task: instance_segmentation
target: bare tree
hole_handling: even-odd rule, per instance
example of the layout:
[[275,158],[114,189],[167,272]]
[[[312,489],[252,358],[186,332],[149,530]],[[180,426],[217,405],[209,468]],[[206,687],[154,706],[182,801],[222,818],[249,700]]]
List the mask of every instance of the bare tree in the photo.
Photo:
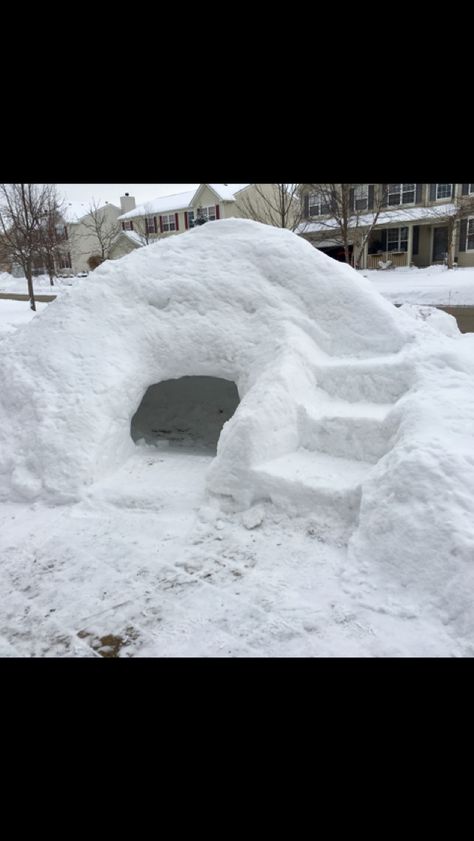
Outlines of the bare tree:
[[33,282],[33,272],[34,264],[42,255],[42,232],[49,209],[54,201],[55,185],[21,184],[0,184],[0,231],[3,235],[3,250],[8,256],[12,263],[16,263],[23,269],[27,282],[31,309],[36,310]]
[[68,239],[68,234],[67,227],[64,222],[64,202],[60,198],[56,190],[55,185],[50,185],[50,190],[46,196],[45,211],[41,220],[40,231],[39,249],[43,264],[50,278],[50,285],[54,287],[54,279],[58,262],[61,256],[62,248]]
[[238,197],[238,204],[245,215],[254,220],[277,227],[295,230],[302,220],[303,216],[300,200],[300,184],[253,184]]
[[[298,230],[303,234],[310,221],[317,223],[321,231],[327,231],[336,244],[344,248],[345,262],[357,265],[382,210],[387,208],[387,190],[385,185],[341,184],[304,184],[302,192],[303,215],[305,220]],[[353,245],[352,256],[350,249]]]
[[121,230],[120,225],[116,219],[107,218],[105,211],[106,205],[102,205],[92,198],[87,214],[81,221],[82,226],[87,230],[88,234],[95,238],[97,242],[97,253],[92,256],[99,257],[101,263],[109,258],[109,254],[114,243]]

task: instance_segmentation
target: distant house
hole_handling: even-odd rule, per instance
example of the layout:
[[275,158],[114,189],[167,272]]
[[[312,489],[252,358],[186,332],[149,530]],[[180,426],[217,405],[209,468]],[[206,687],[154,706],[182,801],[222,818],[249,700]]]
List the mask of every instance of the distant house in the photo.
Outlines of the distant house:
[[[248,217],[248,209],[245,201],[250,198],[255,206],[262,200],[255,190],[255,184],[200,184],[193,190],[156,198],[131,209],[119,216],[119,221],[122,226],[122,233],[111,252],[111,258],[120,257],[136,248],[165,237],[181,233],[203,223],[231,217]],[[268,185],[259,185],[264,188]],[[264,214],[262,207],[262,219]]]
[[[65,206],[63,215],[65,240],[58,252],[57,267],[58,274],[73,275],[90,271],[89,259],[94,256],[101,257],[101,244],[95,232],[89,205],[83,202],[68,202]],[[96,211],[99,222],[102,226],[108,243],[106,258],[110,256],[110,246],[117,236],[119,229],[117,221],[123,209],[107,202]]]
[[[354,253],[354,262],[361,268],[373,268],[413,266],[422,267],[446,262],[450,246],[453,260],[460,266],[474,266],[474,188],[474,184],[360,184],[350,193],[354,215],[352,225],[353,235],[350,239],[350,248]],[[307,190],[303,194],[305,220],[296,231],[321,250],[338,259],[344,259],[336,224],[330,216],[329,208],[317,193]],[[360,248],[365,233],[372,224],[377,207],[380,213],[366,243]],[[448,235],[450,219],[454,219],[454,236],[449,246]]]
[[119,219],[124,234],[132,232],[136,235],[129,241],[137,247],[163,237],[186,231],[202,220],[209,221],[243,215],[239,205],[239,194],[248,189],[252,185],[201,184],[196,189],[166,196],[162,196],[142,204],[120,215]]

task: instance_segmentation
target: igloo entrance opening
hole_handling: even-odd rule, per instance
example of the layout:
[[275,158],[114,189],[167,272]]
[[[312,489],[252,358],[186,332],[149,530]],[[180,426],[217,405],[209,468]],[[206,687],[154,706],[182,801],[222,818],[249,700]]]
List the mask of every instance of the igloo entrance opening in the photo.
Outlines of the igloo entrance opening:
[[153,385],[148,388],[131,422],[131,435],[134,441],[144,440],[149,444],[160,446],[166,441],[170,447],[184,447],[216,453],[217,444],[223,425],[234,413],[239,403],[239,394],[234,382],[221,378],[205,376],[185,376],[179,379],[167,380]]

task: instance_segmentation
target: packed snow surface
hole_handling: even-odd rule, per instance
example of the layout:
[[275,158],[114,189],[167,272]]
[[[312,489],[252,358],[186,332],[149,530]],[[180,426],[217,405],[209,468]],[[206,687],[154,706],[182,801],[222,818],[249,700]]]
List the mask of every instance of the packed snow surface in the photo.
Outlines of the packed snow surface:
[[[0,400],[0,494],[6,504],[50,504],[102,505],[145,511],[157,506],[173,473],[173,455],[166,450],[173,441],[194,449],[202,463],[209,513],[201,499],[201,520],[217,537],[238,522],[247,544],[274,522],[273,536],[285,534],[275,517],[287,523],[305,522],[306,533],[344,552],[349,589],[359,581],[359,609],[384,613],[386,606],[374,607],[373,590],[382,585],[401,613],[418,621],[420,606],[438,616],[450,633],[474,643],[472,588],[474,584],[474,336],[460,334],[451,316],[412,306],[395,309],[356,271],[329,258],[295,235],[245,220],[222,220],[155,244],[102,267],[50,304],[44,313],[1,341]],[[144,467],[133,484],[133,467],[139,455]],[[453,652],[441,633],[438,653]],[[153,481],[142,482],[148,458]],[[210,451],[223,421],[215,459]],[[203,556],[197,568],[209,571]]]

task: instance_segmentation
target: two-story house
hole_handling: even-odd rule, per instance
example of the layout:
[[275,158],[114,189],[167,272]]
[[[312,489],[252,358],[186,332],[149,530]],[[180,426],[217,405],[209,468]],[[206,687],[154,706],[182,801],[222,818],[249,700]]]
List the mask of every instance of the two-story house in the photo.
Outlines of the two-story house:
[[118,240],[111,253],[111,258],[117,258],[134,249],[164,237],[181,233],[205,222],[234,217],[249,218],[249,206],[256,209],[261,219],[265,219],[265,202],[261,199],[267,187],[270,197],[272,185],[259,185],[259,191],[253,184],[199,184],[195,190],[160,197],[129,209],[118,217],[122,227],[122,235]]
[[[346,234],[354,264],[361,268],[374,268],[412,266],[424,267],[433,264],[446,262],[449,253],[458,266],[474,266],[474,184],[352,184],[348,203],[350,211]],[[336,220],[326,193],[319,193],[311,188],[302,194],[305,220],[296,231],[314,245],[337,259],[343,259],[341,221]]]

